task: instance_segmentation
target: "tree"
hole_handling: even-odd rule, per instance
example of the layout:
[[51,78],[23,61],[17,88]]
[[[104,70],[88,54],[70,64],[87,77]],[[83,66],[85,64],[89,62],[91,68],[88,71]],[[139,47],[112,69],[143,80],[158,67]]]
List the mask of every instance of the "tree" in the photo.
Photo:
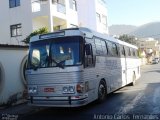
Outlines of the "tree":
[[49,32],[47,28],[45,27],[41,27],[43,28],[39,28],[39,29],[34,31],[29,35],[21,42],[23,42],[27,44],[30,42],[30,38],[36,35],[40,34],[44,34]]
[[123,35],[122,35],[118,38],[121,40],[131,44],[136,45],[136,38],[134,36],[130,36],[125,34]]

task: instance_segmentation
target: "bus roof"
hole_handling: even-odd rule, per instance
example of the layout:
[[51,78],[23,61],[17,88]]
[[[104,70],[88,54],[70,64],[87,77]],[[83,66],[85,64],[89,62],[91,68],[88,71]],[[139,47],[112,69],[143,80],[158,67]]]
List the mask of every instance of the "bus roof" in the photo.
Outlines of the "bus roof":
[[137,49],[137,46],[133,45],[123,41],[117,39],[109,36],[108,35],[99,33],[90,29],[83,27],[79,27],[81,28],[73,28],[63,29],[58,31],[45,34],[38,35],[31,37],[30,42],[33,42],[47,39],[52,38],[60,37],[71,36],[85,36],[83,37],[93,38],[95,36],[99,38],[100,38],[110,41],[121,44],[122,45],[123,45]]

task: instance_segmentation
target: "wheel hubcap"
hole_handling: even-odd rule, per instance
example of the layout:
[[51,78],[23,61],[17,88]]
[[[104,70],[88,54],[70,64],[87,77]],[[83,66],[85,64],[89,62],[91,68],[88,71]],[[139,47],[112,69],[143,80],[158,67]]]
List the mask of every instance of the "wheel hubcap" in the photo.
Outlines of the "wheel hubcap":
[[103,99],[105,96],[105,89],[104,85],[101,84],[99,87],[99,95],[100,99]]

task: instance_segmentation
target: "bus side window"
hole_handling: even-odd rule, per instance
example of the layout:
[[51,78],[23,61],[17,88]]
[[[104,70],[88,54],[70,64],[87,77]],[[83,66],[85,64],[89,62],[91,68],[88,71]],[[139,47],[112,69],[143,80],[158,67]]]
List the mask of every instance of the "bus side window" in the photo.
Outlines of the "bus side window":
[[105,41],[103,39],[95,38],[96,54],[97,55],[103,56],[107,55],[107,49]]
[[139,54],[138,50],[135,50],[135,54],[137,58],[139,55]]
[[131,56],[131,52],[129,47],[125,47],[126,55],[127,56],[131,57],[129,56]]
[[116,44],[109,41],[107,41],[108,53],[109,56],[117,57],[118,55],[118,49]]
[[121,45],[120,44],[120,49],[121,53],[120,51],[121,56],[123,56],[124,58],[125,54],[125,50],[123,46]]
[[134,52],[132,53],[135,58],[136,56],[135,49],[131,50]]
[[96,55],[102,55],[103,53],[102,45],[101,44],[101,40],[97,38],[95,38],[96,51]]
[[130,53],[131,58],[133,55],[133,50],[130,48],[129,47]]
[[114,56],[118,56],[118,48],[116,44],[114,43],[112,44],[112,48],[113,50]]
[[103,54],[106,55],[107,55],[108,52],[105,41],[102,40],[101,43],[103,51]]
[[124,45],[125,56],[128,57],[129,52],[129,48],[125,46]]
[[131,56],[131,50],[132,49],[128,48],[128,56]]

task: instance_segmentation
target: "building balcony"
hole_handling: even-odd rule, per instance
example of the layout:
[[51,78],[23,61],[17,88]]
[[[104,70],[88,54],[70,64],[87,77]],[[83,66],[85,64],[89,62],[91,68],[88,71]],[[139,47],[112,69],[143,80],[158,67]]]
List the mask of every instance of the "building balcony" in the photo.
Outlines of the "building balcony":
[[[77,11],[70,9],[69,5],[69,1],[61,0],[36,0],[32,1],[32,27],[33,31],[43,27],[47,27],[51,32],[54,31],[61,29],[67,28],[73,26],[73,25],[77,26],[78,24],[78,20]],[[70,19],[71,18],[73,19]]]
[[[64,17],[66,13],[66,7],[65,3],[59,3],[55,2],[52,0],[52,2],[50,5],[49,0],[42,0],[44,1],[40,0],[33,0],[31,4],[32,8],[33,17],[38,16],[48,16],[50,12],[51,13],[55,13],[53,15],[57,16],[56,15]],[[59,14],[61,15],[58,15]]]

